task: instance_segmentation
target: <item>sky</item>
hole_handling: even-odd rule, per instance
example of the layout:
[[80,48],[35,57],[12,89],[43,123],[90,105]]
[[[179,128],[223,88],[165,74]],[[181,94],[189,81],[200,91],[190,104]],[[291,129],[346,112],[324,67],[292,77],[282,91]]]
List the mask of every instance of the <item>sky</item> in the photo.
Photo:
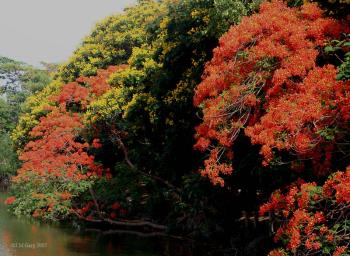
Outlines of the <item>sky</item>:
[[120,12],[126,7],[132,5],[137,0],[0,0],[0,55],[30,64],[35,66],[39,66],[41,61],[52,63],[57,63],[66,61],[85,36],[89,34],[94,26],[94,24],[108,15]]

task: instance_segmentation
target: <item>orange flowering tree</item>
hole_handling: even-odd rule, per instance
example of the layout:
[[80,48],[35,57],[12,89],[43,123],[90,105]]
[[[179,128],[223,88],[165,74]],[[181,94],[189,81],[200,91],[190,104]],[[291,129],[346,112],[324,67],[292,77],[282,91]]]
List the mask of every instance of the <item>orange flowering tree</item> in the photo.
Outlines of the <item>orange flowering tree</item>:
[[290,185],[285,193],[279,190],[273,193],[268,203],[264,204],[260,209],[260,214],[264,215],[269,212],[274,212],[275,222],[282,223],[278,228],[275,235],[274,240],[285,245],[286,250],[280,249],[272,251],[269,255],[332,255],[336,256],[349,254],[350,238],[350,230],[348,217],[350,213],[350,169],[349,166],[345,172],[336,172],[327,180],[323,186],[318,186],[314,183],[306,183],[300,180],[294,184]]
[[231,174],[233,170],[232,161],[234,154],[232,148],[237,137],[243,133],[250,138],[252,144],[261,145],[262,165],[267,166],[271,163],[290,163],[293,169],[302,169],[307,159],[311,163],[315,174],[322,175],[329,171],[333,152],[344,137],[344,131],[348,129],[349,113],[349,82],[336,80],[336,69],[332,64],[320,65],[322,48],[329,39],[340,37],[341,33],[349,31],[349,27],[331,18],[324,18],[321,10],[314,4],[306,4],[297,8],[289,8],[281,1],[263,2],[258,14],[243,18],[240,24],[231,28],[220,40],[219,46],[215,49],[213,58],[206,66],[202,81],[195,89],[194,104],[202,109],[203,113],[202,123],[195,129],[197,142],[194,147],[201,151],[209,151],[209,158],[205,160],[202,175],[208,176],[214,184],[224,185],[223,175]]
[[90,143],[82,134],[84,127],[82,115],[85,111],[88,104],[97,97],[103,94],[110,88],[107,82],[109,75],[121,67],[111,67],[106,70],[100,70],[96,77],[81,77],[74,82],[63,85],[59,93],[50,98],[56,104],[47,108],[48,114],[40,119],[39,124],[33,128],[30,134],[31,140],[18,157],[23,163],[17,174],[13,179],[13,190],[16,194],[8,202],[15,210],[16,214],[31,214],[35,217],[41,217],[45,219],[58,220],[72,213],[72,208],[78,207],[72,202],[82,194],[90,189],[97,178],[110,178],[109,169],[104,169],[100,164],[96,163],[94,157],[90,152],[101,147],[98,139],[91,139]]
[[[251,145],[259,146],[263,167],[282,164],[296,171],[311,169],[316,180],[329,174],[334,167],[344,168],[348,162],[347,154],[349,150],[348,137],[349,124],[350,80],[339,80],[339,58],[335,61],[327,55],[324,49],[337,39],[346,40],[340,38],[349,31],[348,23],[324,17],[322,10],[314,4],[305,4],[299,7],[291,8],[281,1],[277,0],[261,4],[259,13],[243,18],[240,24],[231,28],[220,40],[219,46],[215,49],[213,59],[206,65],[202,81],[195,89],[194,104],[203,111],[202,123],[196,127],[196,143],[194,148],[204,152],[209,152],[209,156],[204,162],[204,168],[201,173],[209,178],[213,184],[224,186],[224,176],[233,174],[234,155],[239,149],[235,143],[242,137],[249,138]],[[296,182],[285,194],[278,190],[271,197],[270,202],[262,206],[260,211],[262,215],[269,212],[274,227],[278,227],[274,240],[283,244],[285,248],[272,251],[269,255],[344,255],[348,253],[349,241],[348,217],[349,213],[349,169],[345,172],[339,172],[330,177],[322,187],[314,183]],[[339,50],[344,53],[349,48],[339,46]],[[341,157],[342,161],[335,162]]]

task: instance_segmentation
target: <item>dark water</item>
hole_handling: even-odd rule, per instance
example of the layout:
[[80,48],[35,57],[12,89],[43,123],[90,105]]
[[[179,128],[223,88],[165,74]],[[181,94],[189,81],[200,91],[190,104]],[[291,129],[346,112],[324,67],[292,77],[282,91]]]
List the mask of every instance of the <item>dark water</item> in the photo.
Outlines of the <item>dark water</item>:
[[[0,206],[0,256],[98,256],[112,255],[116,256],[192,256],[194,255],[192,246],[188,243],[181,241],[159,236],[151,237],[142,237],[137,235],[124,233],[112,234],[96,232],[78,232],[73,229],[61,228],[34,222],[27,219],[20,219],[8,213],[1,199]],[[2,194],[0,199],[7,197]]]

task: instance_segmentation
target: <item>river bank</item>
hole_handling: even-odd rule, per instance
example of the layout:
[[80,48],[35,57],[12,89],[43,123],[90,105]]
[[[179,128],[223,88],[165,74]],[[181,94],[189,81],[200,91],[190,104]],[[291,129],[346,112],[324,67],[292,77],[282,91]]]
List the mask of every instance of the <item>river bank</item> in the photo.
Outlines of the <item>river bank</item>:
[[167,255],[172,256],[189,255],[197,255],[196,250],[188,244],[168,238],[155,236],[153,237],[142,236],[126,232],[111,232],[81,231],[70,228],[66,228],[40,223],[33,220],[22,218],[17,218],[7,211],[6,206],[2,203],[6,197],[6,193],[1,193],[0,196],[1,201],[0,206],[0,256],[34,256],[38,255],[53,256],[94,256],[98,255],[105,256],[115,255],[126,256],[156,256]]
[[168,237],[163,234],[134,232],[130,230],[113,230],[81,229],[73,224],[69,226],[63,226],[43,223],[27,218],[18,218],[9,212],[4,202],[7,197],[6,191],[0,192],[0,256],[7,256],[94,256],[198,256],[208,256],[231,255],[213,248],[206,248],[203,244],[199,244],[192,241],[186,241],[172,237]]

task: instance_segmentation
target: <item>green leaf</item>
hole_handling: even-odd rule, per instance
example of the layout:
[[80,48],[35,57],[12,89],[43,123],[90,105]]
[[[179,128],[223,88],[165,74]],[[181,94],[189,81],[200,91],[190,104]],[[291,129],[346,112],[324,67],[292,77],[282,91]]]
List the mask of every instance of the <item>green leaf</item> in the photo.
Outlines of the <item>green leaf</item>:
[[326,46],[324,49],[326,53],[334,52],[334,48],[331,46]]

